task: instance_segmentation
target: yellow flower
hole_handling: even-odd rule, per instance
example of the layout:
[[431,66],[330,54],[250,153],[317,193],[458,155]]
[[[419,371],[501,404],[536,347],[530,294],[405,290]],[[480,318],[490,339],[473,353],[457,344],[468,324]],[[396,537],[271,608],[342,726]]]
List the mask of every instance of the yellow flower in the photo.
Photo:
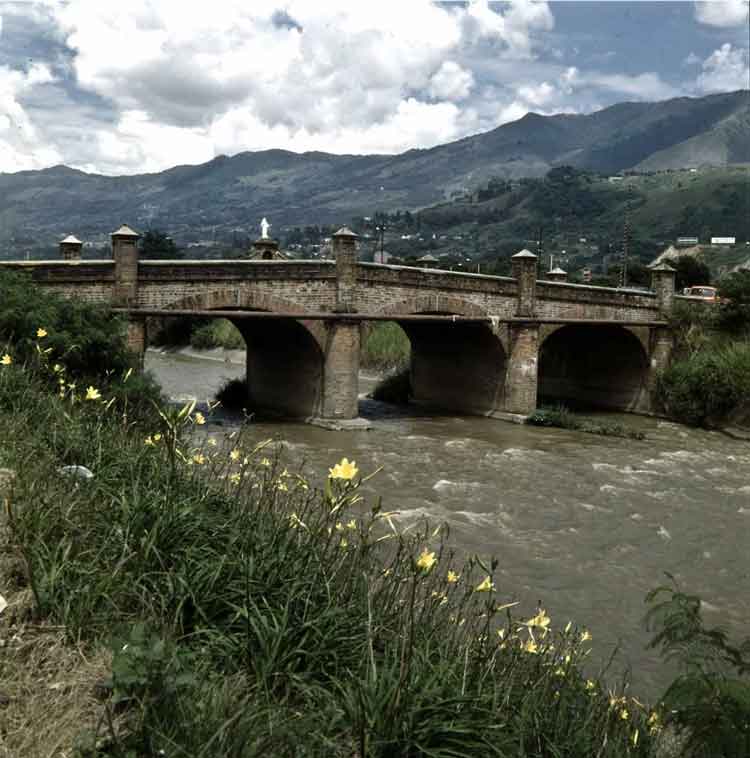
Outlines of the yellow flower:
[[240,483],[241,477],[239,473],[233,473],[235,474],[230,475],[229,480],[235,485]]
[[581,634],[580,640],[582,643],[585,642],[589,641],[593,638],[588,630],[584,630]]
[[145,446],[154,446],[154,441],[152,437],[151,436],[147,436],[144,441]]
[[288,487],[285,483],[281,481],[277,483],[276,489],[279,491],[288,491]]
[[538,653],[538,648],[535,641],[531,638],[524,643],[522,643],[521,648],[525,652],[531,653],[535,654]]
[[205,418],[201,412],[196,412],[194,416],[194,420],[197,425],[203,425],[207,422]]
[[475,589],[476,592],[489,592],[495,590],[495,586],[488,575]]
[[342,523],[341,522],[337,522],[335,525],[335,529],[338,531],[343,531],[344,529],[344,527]]
[[60,364],[57,363],[53,365],[53,372],[58,373],[59,373],[64,371],[64,367]]
[[551,620],[549,616],[547,616],[544,610],[540,608],[538,614],[524,623],[527,626],[531,628],[535,627],[542,629],[546,632]]
[[101,398],[101,394],[97,389],[92,386],[89,386],[86,391],[85,400],[97,400]]
[[357,528],[357,524],[355,520],[351,519],[346,525],[347,528],[351,530],[355,530]]
[[561,677],[565,676],[565,670],[561,667],[557,667],[555,671],[554,672],[555,676]]
[[5,366],[11,365],[13,361],[12,357],[7,353],[5,353],[0,360],[0,364],[1,364]]
[[453,571],[454,570],[449,570],[447,576],[447,582],[450,583],[455,583],[459,581],[460,575]]
[[269,459],[265,457],[261,459],[260,464],[262,466],[266,467],[270,467],[271,463]]
[[329,469],[329,478],[334,479],[340,479],[348,481],[354,478],[358,472],[355,461],[350,462],[347,458],[343,458],[340,462],[333,467]]
[[658,733],[661,729],[661,721],[660,716],[657,711],[653,711],[650,715],[647,724],[649,728],[649,732],[653,735]]
[[153,438],[154,442],[157,442],[161,440],[162,439],[162,435],[159,433],[155,434],[154,433]]
[[235,448],[230,453],[230,460],[235,461],[239,460],[241,454],[239,450]]
[[629,713],[627,709],[623,708],[620,712],[620,718],[623,720],[628,720],[629,717]]
[[37,338],[43,338],[47,336],[48,332],[44,328],[40,327],[39,329],[38,327],[36,334]]
[[201,465],[205,463],[206,459],[204,455],[200,453],[195,453],[192,459],[196,464]]
[[417,567],[421,569],[426,572],[429,572],[432,567],[436,562],[435,553],[433,552],[428,552],[425,548],[422,552],[416,562]]
[[592,679],[587,679],[585,685],[585,690],[588,691],[593,691],[595,688],[595,683]]

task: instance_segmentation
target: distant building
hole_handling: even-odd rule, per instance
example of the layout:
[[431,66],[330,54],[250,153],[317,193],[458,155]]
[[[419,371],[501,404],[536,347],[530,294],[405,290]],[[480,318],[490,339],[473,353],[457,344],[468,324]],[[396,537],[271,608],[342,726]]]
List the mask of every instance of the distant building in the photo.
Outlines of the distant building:
[[736,244],[736,237],[711,237],[711,245],[732,245]]
[[678,237],[676,241],[676,245],[680,247],[689,246],[693,246],[698,245],[699,241],[698,237]]
[[416,263],[423,267],[428,268],[437,263],[438,259],[434,256],[429,254],[427,254],[417,259]]

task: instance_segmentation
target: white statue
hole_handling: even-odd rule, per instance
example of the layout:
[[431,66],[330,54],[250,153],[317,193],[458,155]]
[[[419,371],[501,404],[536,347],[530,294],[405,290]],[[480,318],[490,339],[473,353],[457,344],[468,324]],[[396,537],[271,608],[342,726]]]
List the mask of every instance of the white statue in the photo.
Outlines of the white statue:
[[261,235],[261,239],[268,239],[269,235],[268,234],[268,230],[271,226],[265,217],[260,221]]

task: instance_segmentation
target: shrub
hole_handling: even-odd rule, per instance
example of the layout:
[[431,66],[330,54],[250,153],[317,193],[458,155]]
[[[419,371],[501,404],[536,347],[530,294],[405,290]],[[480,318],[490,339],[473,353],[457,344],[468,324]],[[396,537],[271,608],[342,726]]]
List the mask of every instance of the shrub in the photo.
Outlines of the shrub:
[[720,423],[726,419],[745,402],[750,394],[750,343],[742,342],[724,344],[715,341],[707,343],[698,351],[684,358],[676,360],[659,378],[657,393],[660,402],[670,416],[682,422],[694,425],[711,425]]
[[621,437],[638,440],[645,440],[645,434],[640,431],[629,429],[622,424],[610,421],[598,422],[588,419],[579,417],[563,405],[559,405],[553,408],[544,408],[538,409],[527,417],[526,422],[531,425],[561,428],[605,436]]
[[398,404],[408,404],[411,395],[410,370],[406,368],[395,373],[388,375],[379,382],[371,393],[373,399],[383,402]]
[[245,412],[249,410],[249,391],[246,378],[235,378],[225,382],[216,393],[216,400],[220,402],[223,407],[229,410]]
[[733,645],[721,628],[707,629],[700,614],[701,601],[697,596],[685,594],[674,586],[662,586],[650,592],[646,599],[651,606],[647,614],[647,626],[656,633],[648,646],[660,649],[664,658],[678,665],[680,673],[668,688],[661,700],[661,718],[667,726],[675,728],[682,739],[685,758],[743,758],[750,754],[750,636],[740,645]]

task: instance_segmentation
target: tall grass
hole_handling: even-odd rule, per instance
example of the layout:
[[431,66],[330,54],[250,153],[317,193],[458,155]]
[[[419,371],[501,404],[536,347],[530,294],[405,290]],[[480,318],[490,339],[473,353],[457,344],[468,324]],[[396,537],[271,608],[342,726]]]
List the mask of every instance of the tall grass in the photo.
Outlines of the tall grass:
[[[18,472],[6,508],[14,553],[25,570],[13,581],[33,592],[35,616],[62,626],[70,642],[84,646],[107,640],[113,652],[112,676],[98,729],[79,739],[78,756],[361,756],[647,756],[652,742],[646,709],[621,688],[609,693],[599,680],[584,678],[589,635],[571,625],[561,628],[541,610],[533,619],[517,619],[494,581],[497,563],[472,559],[459,563],[446,547],[442,528],[400,533],[379,502],[364,504],[359,487],[364,472],[345,459],[322,474],[323,488],[318,490],[297,471],[286,469],[267,442],[252,439],[252,427],[216,445],[195,409],[156,409],[150,429],[128,422],[108,397],[79,392],[50,393],[44,371],[14,365],[0,366],[0,400],[5,426],[1,461]],[[93,479],[72,479],[59,471],[62,462],[89,467]]]
[[394,322],[375,322],[365,326],[360,357],[360,364],[363,368],[381,371],[391,371],[396,373],[408,367],[411,350],[410,342],[406,334],[400,326]]

